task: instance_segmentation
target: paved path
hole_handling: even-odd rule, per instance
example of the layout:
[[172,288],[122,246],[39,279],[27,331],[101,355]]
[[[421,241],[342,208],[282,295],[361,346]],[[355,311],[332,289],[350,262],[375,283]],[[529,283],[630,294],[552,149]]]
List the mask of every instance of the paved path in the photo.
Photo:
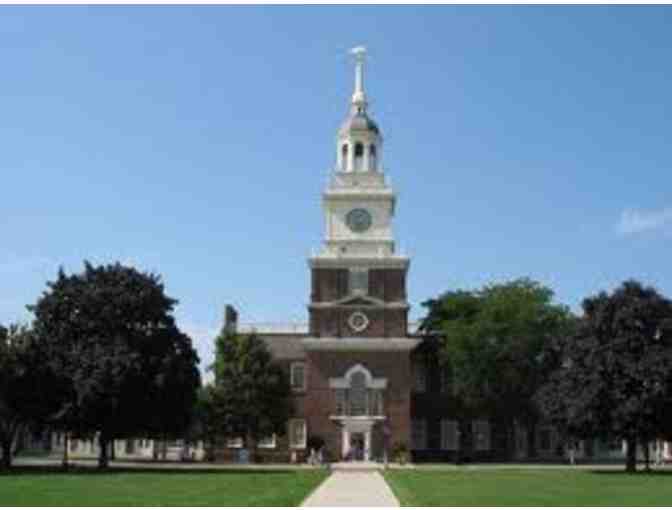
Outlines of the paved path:
[[302,506],[315,507],[399,507],[399,503],[384,479],[378,471],[334,471],[330,477],[317,488],[304,502]]

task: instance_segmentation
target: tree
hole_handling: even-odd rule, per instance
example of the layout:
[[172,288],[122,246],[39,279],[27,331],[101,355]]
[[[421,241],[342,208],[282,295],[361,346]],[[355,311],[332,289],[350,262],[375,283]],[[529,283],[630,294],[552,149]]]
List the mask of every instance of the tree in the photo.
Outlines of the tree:
[[286,424],[292,413],[291,398],[291,391],[287,375],[273,360],[271,354],[263,340],[255,334],[239,335],[224,329],[216,339],[216,353],[213,368],[215,376],[215,384],[212,396],[216,414],[226,429],[226,435],[230,437],[242,437],[247,448],[251,449],[253,458],[256,458],[256,448],[258,440],[273,434],[284,436]]
[[7,328],[0,326],[0,446],[2,450],[2,467],[9,470],[12,460],[12,447],[18,434],[22,427],[39,425],[60,409],[60,382],[49,369],[45,356],[29,327],[14,324]]
[[636,472],[636,447],[669,432],[668,420],[672,398],[672,303],[651,287],[645,287],[637,281],[628,280],[610,294],[603,292],[582,301],[583,316],[576,334],[568,337],[549,347],[563,361],[540,391],[538,400],[547,415],[574,436],[585,438],[595,435],[604,439],[621,439],[626,441],[626,471]]
[[471,411],[487,413],[501,421],[506,428],[509,456],[512,452],[514,424],[518,421],[526,424],[530,435],[538,417],[538,410],[533,397],[555,359],[543,356],[544,345],[571,329],[573,321],[568,308],[554,303],[552,290],[530,279],[520,279],[509,282],[490,285],[473,291],[463,290],[445,292],[435,299],[431,299],[422,304],[429,310],[420,327],[425,334],[438,336],[440,344],[440,361],[452,373],[455,393]]
[[195,407],[198,396],[196,389],[200,387],[200,373],[198,369],[198,356],[192,347],[190,337],[180,332],[166,332],[165,343],[170,345],[168,352],[164,355],[156,369],[155,383],[151,389],[156,406],[153,414],[147,424],[147,428],[151,435],[161,437],[164,447],[168,438],[178,438],[191,430],[195,416]]
[[[188,337],[177,328],[172,313],[177,301],[165,295],[159,275],[142,273],[119,263],[95,267],[86,261],[83,273],[68,275],[61,269],[56,280],[48,283],[48,288],[34,306],[29,307],[35,314],[35,332],[48,350],[50,367],[68,382],[65,403],[56,423],[76,436],[84,437],[98,434],[100,468],[108,465],[108,445],[112,439],[145,433],[160,426],[173,432],[178,428],[175,423],[167,424],[168,405],[178,417],[185,413],[183,406],[191,409],[199,381],[193,376],[198,358]],[[163,398],[165,390],[175,392],[176,397]]]

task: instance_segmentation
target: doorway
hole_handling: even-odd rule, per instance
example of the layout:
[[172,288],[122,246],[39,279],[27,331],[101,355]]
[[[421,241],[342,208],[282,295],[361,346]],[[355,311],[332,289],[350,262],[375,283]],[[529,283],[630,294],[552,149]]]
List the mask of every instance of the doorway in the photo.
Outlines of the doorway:
[[365,440],[364,433],[352,433],[350,439],[350,445],[349,460],[356,461],[361,461],[365,460]]

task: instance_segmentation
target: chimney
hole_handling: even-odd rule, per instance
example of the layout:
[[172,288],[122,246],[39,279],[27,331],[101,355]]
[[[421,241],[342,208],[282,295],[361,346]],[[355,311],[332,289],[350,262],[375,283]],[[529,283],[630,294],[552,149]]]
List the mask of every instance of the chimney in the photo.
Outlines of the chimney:
[[235,308],[231,305],[226,304],[225,309],[224,330],[226,333],[235,334],[237,330],[238,317],[238,313]]

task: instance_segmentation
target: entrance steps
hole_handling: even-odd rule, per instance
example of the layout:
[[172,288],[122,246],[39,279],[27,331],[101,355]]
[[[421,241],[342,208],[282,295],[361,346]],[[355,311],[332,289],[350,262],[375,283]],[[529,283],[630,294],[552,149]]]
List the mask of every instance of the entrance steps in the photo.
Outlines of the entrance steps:
[[349,472],[373,472],[383,468],[383,464],[378,463],[374,462],[362,461],[352,461],[348,462],[342,462],[332,463],[330,467],[332,471]]

